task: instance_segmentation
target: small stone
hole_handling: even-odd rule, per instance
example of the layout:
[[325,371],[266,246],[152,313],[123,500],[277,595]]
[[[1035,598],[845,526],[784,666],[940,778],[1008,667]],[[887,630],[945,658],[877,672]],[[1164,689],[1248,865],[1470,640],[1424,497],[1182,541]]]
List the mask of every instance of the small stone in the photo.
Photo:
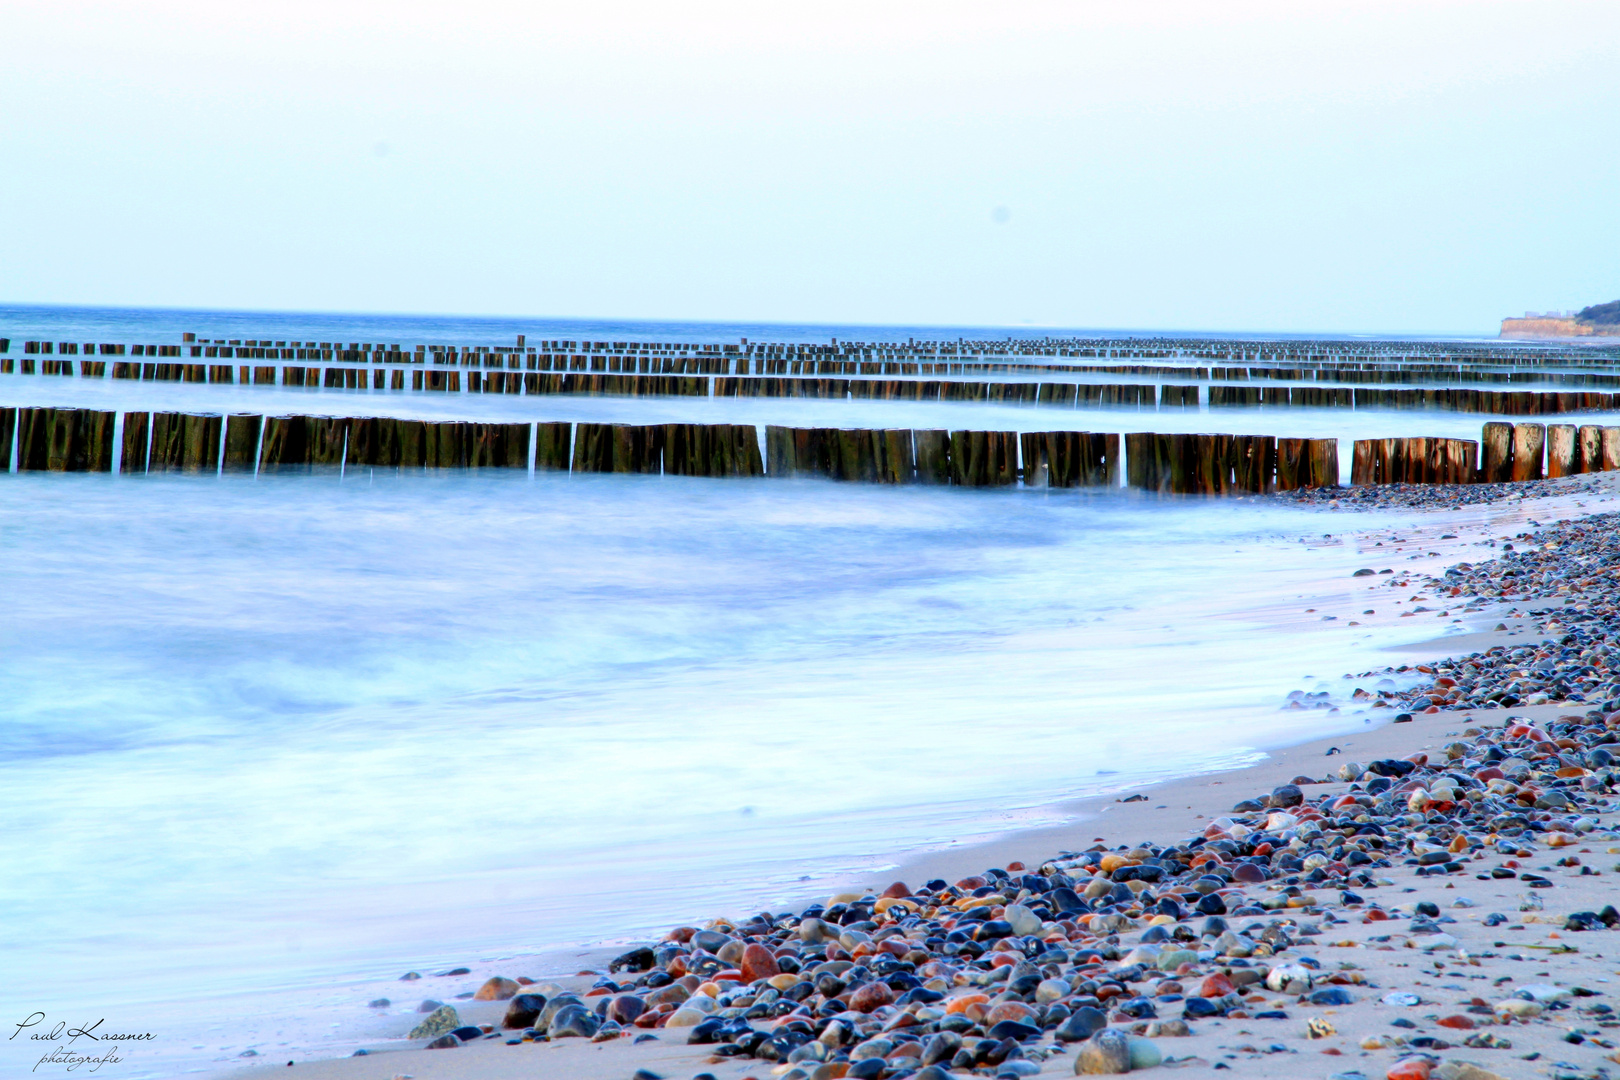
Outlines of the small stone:
[[1059,1000],[1068,995],[1072,989],[1068,981],[1061,978],[1049,978],[1041,981],[1036,988],[1035,997],[1037,1004],[1046,1005]]
[[426,1045],[425,1049],[436,1049],[457,1048],[462,1045],[461,1040],[453,1034],[447,1033],[432,1040]]
[[1150,1039],[1132,1036],[1128,1038],[1129,1071],[1143,1070],[1159,1066],[1163,1060],[1163,1054],[1157,1045]]
[[1386,1080],[1429,1080],[1431,1073],[1431,1067],[1428,1061],[1422,1058],[1409,1058],[1391,1065],[1386,1074]]
[[599,1026],[597,1018],[583,1006],[570,1004],[560,1009],[552,1019],[546,1033],[552,1039],[570,1037],[590,1038],[595,1035]]
[[671,1028],[694,1027],[708,1019],[707,1013],[688,1006],[683,1006],[671,1014],[665,1026]]
[[953,1032],[944,1031],[934,1035],[924,1044],[920,1060],[925,1067],[944,1062],[949,1062],[962,1047],[963,1041],[960,1035]]
[[1150,1022],[1145,1030],[1144,1035],[1149,1038],[1170,1037],[1189,1037],[1192,1033],[1190,1027],[1183,1019],[1170,1019],[1168,1020],[1158,1020]]
[[1338,1033],[1333,1025],[1323,1018],[1315,1017],[1307,1020],[1306,1031],[1308,1038],[1313,1040],[1330,1037]]
[[1058,1042],[1067,1043],[1083,1042],[1107,1027],[1107,1018],[1105,1013],[1095,1007],[1081,1006],[1053,1032]]
[[850,995],[849,1009],[857,1012],[870,1013],[882,1006],[893,1003],[895,994],[886,984],[874,981],[861,985]]
[[741,958],[740,968],[744,983],[752,983],[762,979],[769,979],[782,973],[775,957],[768,947],[756,943],[745,946]]
[[[1301,964],[1285,964],[1272,968],[1265,977],[1265,986],[1274,993],[1284,992],[1304,994],[1310,990],[1313,978],[1312,972]],[[1296,990],[1291,987],[1302,987]]]
[[375,1008],[388,1008],[391,1004],[390,999],[386,998],[373,999],[368,1003],[368,1007]]
[[1353,1004],[1355,999],[1347,990],[1339,986],[1328,986],[1313,991],[1306,997],[1306,1002],[1313,1005],[1335,1007]]
[[622,970],[632,972],[648,971],[655,967],[657,962],[655,952],[651,948],[642,947],[625,952],[609,963],[609,973],[617,972]]
[[1494,1072],[1469,1062],[1457,1060],[1451,1060],[1443,1063],[1432,1071],[1431,1076],[1434,1080],[1505,1080],[1505,1078]]
[[1019,904],[1013,904],[1007,906],[1003,919],[1009,923],[1014,934],[1018,936],[1031,936],[1040,934],[1042,927],[1042,923],[1039,917],[1026,906]]
[[513,980],[503,977],[492,977],[482,984],[474,995],[474,999],[480,1001],[507,1000],[515,996],[521,988],[519,984]]
[[545,996],[537,994],[520,994],[511,999],[502,1022],[502,1027],[508,1029],[524,1029],[534,1026],[541,1011],[545,1008],[547,1001]]
[[408,1033],[409,1039],[435,1038],[462,1026],[459,1016],[454,1007],[445,1004],[436,1009]]
[[1175,972],[1182,964],[1198,963],[1198,954],[1190,950],[1180,949],[1173,949],[1161,952],[1157,960],[1157,967],[1160,971]]
[[1298,786],[1294,784],[1287,784],[1276,787],[1272,792],[1267,804],[1274,808],[1288,808],[1301,805],[1304,800],[1303,794]]
[[645,1003],[641,998],[631,994],[623,994],[615,997],[608,1007],[607,1015],[610,1020],[622,1025],[632,1023],[647,1010]]
[[1080,1046],[1077,1052],[1074,1067],[1074,1075],[1111,1075],[1128,1073],[1131,1069],[1132,1047],[1130,1037],[1121,1031],[1110,1028],[1098,1032]]

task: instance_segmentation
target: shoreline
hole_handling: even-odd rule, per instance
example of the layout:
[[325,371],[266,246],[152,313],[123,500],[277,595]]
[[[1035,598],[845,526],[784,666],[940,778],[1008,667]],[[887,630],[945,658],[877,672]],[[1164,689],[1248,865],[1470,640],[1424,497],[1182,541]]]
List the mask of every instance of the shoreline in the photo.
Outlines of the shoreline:
[[[1252,765],[1131,789],[1136,794],[1095,797],[1058,805],[1072,817],[1060,826],[1022,830],[980,843],[900,859],[895,870],[880,873],[913,884],[930,877],[957,880],[989,867],[1022,861],[1032,868],[1061,851],[1083,851],[1107,835],[1109,844],[1172,843],[1198,824],[1230,814],[1234,800],[1284,784],[1300,774],[1322,778],[1325,768],[1353,757],[1360,761],[1432,751],[1446,738],[1454,738],[1471,723],[1498,723],[1510,713],[1546,723],[1584,708],[1558,703],[1501,710],[1450,711],[1418,715],[1411,724],[1371,723],[1364,729],[1264,750],[1266,758]],[[764,1074],[768,1063],[737,1059],[754,1070],[741,1072],[707,1062],[714,1047],[678,1046],[663,1038],[630,1051],[627,1038],[605,1044],[563,1039],[538,1049],[551,1056],[535,1059],[536,1047],[508,1048],[500,1038],[469,1043],[457,1054],[416,1054],[397,1042],[380,1044],[366,1057],[298,1063],[304,1073],[315,1067],[323,1076],[394,1076],[396,1065],[416,1076],[501,1076],[521,1057],[530,1076],[538,1065],[542,1075],[627,1075],[639,1066],[658,1071],[705,1068],[721,1077]],[[1508,630],[1436,637],[1398,649],[1401,653],[1430,658],[1483,649],[1493,643],[1519,645],[1534,640],[1535,623],[1528,615]],[[503,1004],[455,1002],[466,1023],[500,1024]],[[577,955],[588,967],[605,969],[606,950],[560,950],[550,956]],[[1547,509],[1559,497],[1538,499],[1526,510],[1520,497],[1511,509],[1531,513]],[[554,979],[558,989],[584,991],[592,978]],[[1070,1059],[1058,1055],[1042,1064],[1042,1076],[1061,1064],[1063,1074],[1070,1073]],[[1343,793],[1348,784],[1305,787],[1309,796]],[[1480,532],[1499,532],[1506,523],[1484,526]],[[480,964],[491,969],[514,964]],[[241,1076],[241,1068],[221,1072]],[[1580,492],[1569,499],[1579,505]],[[1327,757],[1329,747],[1341,752]]]

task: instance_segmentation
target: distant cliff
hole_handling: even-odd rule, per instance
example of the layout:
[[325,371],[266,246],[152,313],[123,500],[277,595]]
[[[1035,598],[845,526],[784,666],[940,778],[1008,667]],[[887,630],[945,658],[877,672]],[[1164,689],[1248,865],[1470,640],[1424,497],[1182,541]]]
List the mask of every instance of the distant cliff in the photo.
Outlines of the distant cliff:
[[1588,306],[1572,317],[1534,316],[1503,319],[1500,332],[1501,338],[1565,338],[1595,336],[1620,336],[1620,300],[1607,303]]

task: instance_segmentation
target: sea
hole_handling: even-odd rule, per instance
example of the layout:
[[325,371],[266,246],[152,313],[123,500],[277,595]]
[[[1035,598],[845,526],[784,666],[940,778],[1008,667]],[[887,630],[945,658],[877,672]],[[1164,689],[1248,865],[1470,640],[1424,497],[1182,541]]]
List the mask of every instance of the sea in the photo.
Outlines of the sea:
[[[834,890],[876,882],[903,857],[1072,819],[1073,800],[1258,760],[1265,749],[1365,726],[1348,692],[1436,626],[1347,627],[1304,612],[1344,593],[1366,558],[1350,535],[1414,529],[1411,515],[1322,511],[1269,500],[1155,498],[1124,491],[971,491],[791,480],[530,474],[520,470],[401,476],[352,470],[313,477],[0,474],[0,1023],[32,1015],[154,1033],[113,1076],[208,1074],[243,1064],[337,1056],[411,1025],[416,998],[367,1007],[404,972],[470,964],[544,977],[578,954],[718,915],[784,909]],[[1361,412],[1087,413],[1083,420],[981,403],[515,397],[172,385],[0,375],[0,405],[404,415],[443,419],[676,421],[1030,429],[1201,430],[1349,437],[1477,433],[1478,418]],[[182,334],[508,345],[515,335],[699,342],[933,339],[1058,333],[978,328],[788,326],[0,307],[2,338],[166,342]],[[0,1043],[0,1074],[33,1064]],[[1292,691],[1319,696],[1319,708],[1290,708]]]

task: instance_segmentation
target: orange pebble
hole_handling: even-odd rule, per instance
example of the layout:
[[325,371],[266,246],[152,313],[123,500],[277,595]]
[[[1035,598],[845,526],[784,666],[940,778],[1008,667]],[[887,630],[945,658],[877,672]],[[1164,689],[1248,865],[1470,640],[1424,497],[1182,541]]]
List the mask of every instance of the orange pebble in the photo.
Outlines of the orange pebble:
[[963,1013],[969,1006],[976,1004],[985,1004],[990,1000],[986,994],[968,994],[950,1000],[946,1006],[947,1014]]

